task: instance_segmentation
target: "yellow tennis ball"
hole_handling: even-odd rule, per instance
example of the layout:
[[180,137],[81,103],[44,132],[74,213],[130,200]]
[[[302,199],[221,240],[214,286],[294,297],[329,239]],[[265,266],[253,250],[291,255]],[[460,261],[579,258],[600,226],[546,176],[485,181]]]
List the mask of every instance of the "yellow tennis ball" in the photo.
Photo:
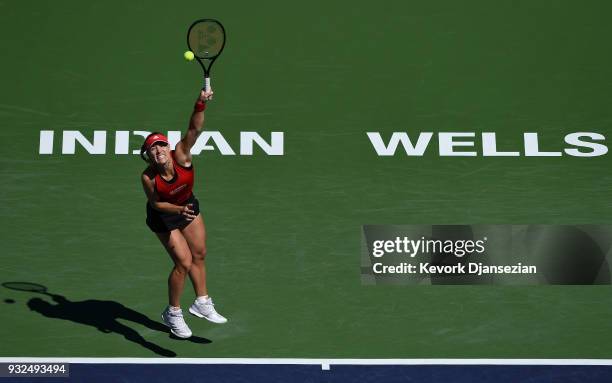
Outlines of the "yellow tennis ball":
[[184,56],[185,60],[190,61],[192,61],[194,58],[195,57],[193,52],[191,51],[186,51],[184,54]]

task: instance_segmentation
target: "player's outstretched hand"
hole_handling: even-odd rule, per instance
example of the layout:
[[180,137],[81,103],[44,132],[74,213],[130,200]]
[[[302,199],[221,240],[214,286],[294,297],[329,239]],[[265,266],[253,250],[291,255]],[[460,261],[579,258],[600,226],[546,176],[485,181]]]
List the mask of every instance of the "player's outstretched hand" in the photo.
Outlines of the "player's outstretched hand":
[[201,90],[201,92],[199,98],[200,101],[205,102],[211,100],[212,100],[214,91],[213,93],[212,87],[209,91]]
[[184,216],[188,221],[191,221],[196,218],[195,211],[191,209],[193,209],[193,204],[188,204],[184,206],[183,207],[180,214]]

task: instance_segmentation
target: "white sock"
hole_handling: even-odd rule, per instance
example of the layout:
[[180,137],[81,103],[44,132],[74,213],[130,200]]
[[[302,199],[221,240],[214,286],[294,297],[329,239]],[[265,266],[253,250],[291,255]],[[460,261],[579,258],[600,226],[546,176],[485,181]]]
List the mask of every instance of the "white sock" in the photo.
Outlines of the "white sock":
[[196,302],[200,303],[204,303],[208,302],[209,298],[209,296],[207,295],[203,296],[200,296],[196,298]]
[[176,312],[174,313],[182,311],[180,307],[174,307],[169,305],[168,307],[170,312]]

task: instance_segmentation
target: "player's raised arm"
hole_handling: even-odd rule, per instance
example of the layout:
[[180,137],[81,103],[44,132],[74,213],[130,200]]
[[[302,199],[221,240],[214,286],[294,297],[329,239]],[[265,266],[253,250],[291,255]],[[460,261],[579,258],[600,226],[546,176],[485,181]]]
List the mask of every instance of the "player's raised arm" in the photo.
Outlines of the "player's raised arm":
[[194,106],[194,109],[189,122],[189,126],[186,133],[180,142],[176,145],[175,154],[178,163],[184,166],[189,166],[192,160],[190,150],[192,148],[203,128],[204,122],[204,110],[206,109],[207,101],[211,100],[213,96],[213,92],[211,88],[209,91],[202,90]]

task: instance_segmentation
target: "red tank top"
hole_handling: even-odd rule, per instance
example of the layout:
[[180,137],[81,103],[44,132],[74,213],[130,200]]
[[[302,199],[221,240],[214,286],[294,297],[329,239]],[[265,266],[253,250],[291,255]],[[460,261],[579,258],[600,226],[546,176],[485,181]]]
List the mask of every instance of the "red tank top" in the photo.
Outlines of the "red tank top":
[[155,179],[155,188],[161,202],[167,202],[178,205],[182,204],[190,198],[192,194],[194,179],[193,165],[187,167],[183,167],[176,161],[174,151],[170,151],[173,161],[175,174],[173,178],[169,181],[162,178],[160,174],[156,174]]

